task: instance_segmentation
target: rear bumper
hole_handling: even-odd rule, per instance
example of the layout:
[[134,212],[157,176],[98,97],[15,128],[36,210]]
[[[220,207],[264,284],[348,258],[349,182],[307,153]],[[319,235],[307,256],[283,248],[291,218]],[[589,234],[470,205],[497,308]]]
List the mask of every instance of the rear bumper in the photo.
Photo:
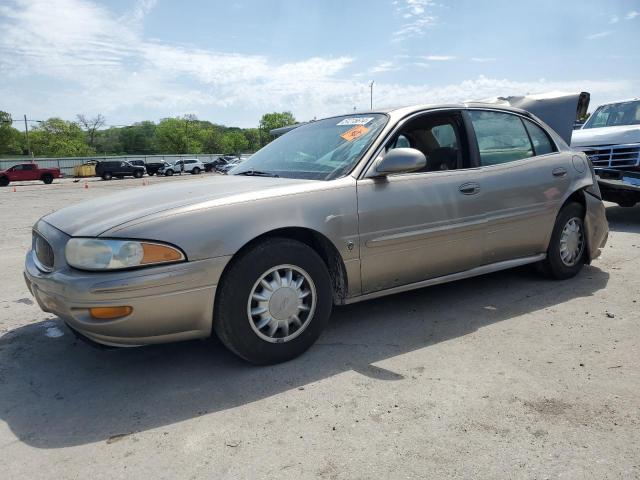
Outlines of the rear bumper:
[[[217,283],[230,256],[122,272],[94,273],[81,272],[69,268],[47,273],[40,271],[35,264],[33,251],[29,251],[26,256],[24,277],[27,285],[41,308],[60,317],[73,329],[82,335],[100,344],[114,346],[131,346],[155,343],[162,343],[211,336],[213,306]],[[89,315],[89,308],[101,306],[130,306],[134,309],[129,316],[113,320],[96,320]]]
[[585,222],[585,230],[586,230],[589,261],[597,258],[601,255],[601,250],[605,245],[608,238],[609,229],[606,214],[605,207],[602,200],[586,192],[584,194],[586,207]]

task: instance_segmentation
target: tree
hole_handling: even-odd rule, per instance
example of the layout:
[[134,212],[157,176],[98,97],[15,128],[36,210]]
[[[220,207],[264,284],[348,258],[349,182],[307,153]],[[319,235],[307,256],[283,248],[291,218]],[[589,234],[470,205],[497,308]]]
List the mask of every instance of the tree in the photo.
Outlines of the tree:
[[250,128],[245,130],[244,128],[243,133],[248,143],[248,148],[251,152],[255,152],[261,148],[260,139],[260,130],[256,128]]
[[291,112],[286,111],[284,112],[277,112],[267,113],[263,115],[260,121],[260,133],[261,145],[263,146],[271,141],[270,131],[274,129],[283,127],[295,124],[297,121]]
[[88,136],[89,142],[89,146],[94,147],[95,145],[94,140],[95,142],[96,131],[106,124],[106,119],[99,113],[96,117],[90,118],[87,117],[83,114],[78,114],[77,117],[79,123],[86,131]]
[[23,146],[22,134],[17,129],[13,128],[11,114],[0,110],[0,154],[21,154]]
[[33,129],[30,135],[32,152],[39,156],[61,157],[68,156],[87,156],[95,153],[94,149],[89,146],[85,143],[84,132],[76,122],[71,122],[63,120],[59,118],[50,118]]
[[202,150],[202,128],[195,115],[186,115],[181,117],[163,119],[156,127],[155,136],[156,147],[160,153],[175,153],[179,154],[190,153],[200,153]]
[[121,146],[121,151],[130,154],[151,154],[155,153],[154,142],[157,128],[154,122],[148,121],[143,121],[129,126],[118,129],[119,138]]
[[224,134],[222,138],[222,143],[223,153],[227,154],[228,153],[234,154],[238,156],[245,150],[248,148],[249,143],[243,134],[239,131],[231,131]]
[[224,132],[223,134],[223,129],[216,125],[212,125],[212,126],[203,130],[202,143],[203,148],[203,152],[208,153],[225,153],[224,150],[225,146],[223,142]]

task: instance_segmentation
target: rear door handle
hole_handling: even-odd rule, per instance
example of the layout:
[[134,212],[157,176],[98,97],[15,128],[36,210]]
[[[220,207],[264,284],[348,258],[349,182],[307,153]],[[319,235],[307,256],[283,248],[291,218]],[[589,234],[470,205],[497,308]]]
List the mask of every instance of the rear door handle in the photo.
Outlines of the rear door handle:
[[567,171],[566,169],[562,167],[557,167],[559,168],[555,168],[552,172],[553,176],[558,177],[563,177],[567,175]]
[[470,195],[477,194],[480,190],[480,185],[474,182],[468,182],[470,183],[466,183],[459,186],[459,191],[462,193],[466,195]]

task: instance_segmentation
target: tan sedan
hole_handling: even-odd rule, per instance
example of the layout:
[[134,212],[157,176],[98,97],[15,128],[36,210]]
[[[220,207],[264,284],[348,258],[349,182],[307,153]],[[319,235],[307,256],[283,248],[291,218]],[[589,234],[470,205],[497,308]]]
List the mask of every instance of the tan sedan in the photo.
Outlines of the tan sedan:
[[527,264],[537,264],[546,275],[559,279],[571,278],[598,255],[609,234],[604,209],[590,164],[584,154],[572,152],[562,138],[532,114],[517,109],[481,104],[419,106],[328,118],[300,126],[271,143],[226,175],[195,182],[179,182],[126,192],[65,208],[40,219],[33,228],[33,247],[26,257],[25,278],[40,307],[61,317],[77,333],[106,345],[129,346],[206,337],[215,332],[231,350],[256,365],[281,362],[301,354],[315,342],[330,318],[331,307]]

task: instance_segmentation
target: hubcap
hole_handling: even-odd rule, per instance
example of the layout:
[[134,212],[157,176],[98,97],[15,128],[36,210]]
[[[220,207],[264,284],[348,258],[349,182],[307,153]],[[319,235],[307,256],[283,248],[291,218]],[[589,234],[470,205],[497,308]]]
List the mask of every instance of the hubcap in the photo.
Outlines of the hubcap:
[[560,256],[562,261],[566,266],[571,267],[575,265],[580,259],[582,255],[584,247],[584,238],[582,224],[582,222],[579,218],[575,217],[569,220],[565,225],[560,236]]
[[279,265],[262,274],[255,283],[250,293],[247,308],[247,313],[250,325],[256,334],[264,340],[274,343],[281,343],[289,341],[301,334],[308,325],[313,316],[316,306],[316,288],[309,274],[301,268],[293,265]]

